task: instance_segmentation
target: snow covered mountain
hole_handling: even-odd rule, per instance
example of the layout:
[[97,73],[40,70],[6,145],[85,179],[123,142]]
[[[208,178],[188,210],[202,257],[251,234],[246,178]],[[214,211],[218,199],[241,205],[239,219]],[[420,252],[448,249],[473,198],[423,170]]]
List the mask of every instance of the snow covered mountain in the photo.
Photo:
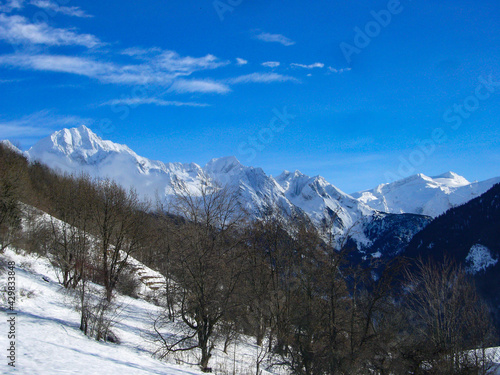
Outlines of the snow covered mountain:
[[114,179],[123,186],[127,188],[134,187],[142,197],[154,198],[156,193],[165,194],[174,179],[178,178],[186,183],[188,187],[194,187],[199,181],[205,177],[203,170],[196,164],[168,163],[153,161],[138,155],[127,146],[114,143],[110,141],[103,140],[85,126],[80,126],[79,128],[65,129],[58,131],[36,143],[26,154],[29,160],[39,161],[58,171],[73,174],[86,173],[93,177]]
[[[346,194],[328,182],[322,176],[309,177],[297,171],[291,172],[286,171],[276,177],[268,175],[260,168],[244,166],[234,157],[226,157],[212,160],[202,167],[196,164],[166,163],[141,157],[128,147],[101,139],[86,126],[58,131],[34,145],[25,155],[31,160],[36,160],[62,172],[77,174],[82,172],[94,177],[113,179],[126,188],[134,187],[142,197],[171,196],[173,182],[182,181],[189,190],[196,194],[201,183],[229,186],[238,191],[240,202],[250,212],[258,218],[272,206],[287,214],[301,215],[309,218],[318,228],[329,222],[333,222],[333,233],[339,244],[347,233],[353,238],[359,249],[368,249],[372,244],[384,242],[384,249],[391,243],[389,252],[398,253],[412,236],[428,224],[430,217],[421,215],[436,216],[453,206],[466,202],[488,189],[495,182],[470,183],[462,177],[451,173],[431,178],[420,174],[391,184],[381,185],[375,189],[351,195]],[[417,214],[413,215],[393,216],[400,213]]]
[[[341,235],[354,225],[375,212],[372,208],[344,193],[319,176],[315,177],[306,176],[297,171],[296,173],[285,172],[276,178],[266,175],[262,169],[244,166],[234,156],[210,160],[203,168],[196,164],[166,163],[150,160],[140,156],[126,146],[103,140],[86,127],[59,130],[35,145],[25,153],[30,160],[36,160],[62,172],[79,174],[83,172],[95,177],[105,178],[109,177],[126,187],[134,187],[142,197],[154,198],[156,194],[167,195],[172,194],[172,185],[175,180],[182,181],[192,192],[196,192],[202,181],[235,188],[239,193],[241,203],[256,216],[272,206],[277,207],[287,213],[302,214],[307,215],[317,226],[328,216],[336,218],[335,233]],[[360,236],[359,241],[364,242],[368,241]]]
[[463,177],[452,172],[448,172],[439,176],[431,177],[422,174],[418,174],[395,182],[381,185],[373,189],[352,194],[352,196],[376,210],[391,213],[410,213],[437,217],[449,209],[466,203],[487,191],[495,184],[500,182],[500,178],[494,178],[481,182],[470,182]]
[[310,177],[303,174],[299,171],[292,173],[288,171],[284,171],[281,175],[277,176],[275,180],[282,189],[287,201],[304,211],[315,224],[319,226],[325,222],[334,221],[334,234],[341,235],[351,228],[358,227],[358,229],[355,235],[358,243],[368,244],[370,241],[365,237],[363,231],[359,227],[365,224],[366,220],[370,220],[376,212],[365,204],[348,195],[329,183],[321,176]]

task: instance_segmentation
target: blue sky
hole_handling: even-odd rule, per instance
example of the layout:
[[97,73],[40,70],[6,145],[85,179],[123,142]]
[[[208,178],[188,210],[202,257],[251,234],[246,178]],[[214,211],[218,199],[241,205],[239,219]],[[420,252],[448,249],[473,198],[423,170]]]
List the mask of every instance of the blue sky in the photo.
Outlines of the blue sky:
[[409,0],[361,1],[188,0],[178,1],[9,0],[0,2],[0,138],[8,138],[25,149],[54,130],[85,124],[103,138],[126,144],[142,156],[165,161],[195,162],[204,165],[210,158],[234,155],[244,164],[261,167],[273,176],[285,169],[321,176],[348,193],[421,172],[430,176],[453,170],[471,180],[481,180],[500,175],[499,121],[500,109],[500,6],[497,1],[442,0],[437,2]]

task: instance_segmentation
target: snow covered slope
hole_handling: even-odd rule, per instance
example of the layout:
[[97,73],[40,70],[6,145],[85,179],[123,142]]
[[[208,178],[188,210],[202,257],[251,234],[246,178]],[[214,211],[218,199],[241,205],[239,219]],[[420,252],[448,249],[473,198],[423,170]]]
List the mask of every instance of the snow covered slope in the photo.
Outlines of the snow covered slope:
[[469,182],[463,177],[452,172],[448,172],[439,176],[431,177],[422,174],[418,174],[392,183],[384,184],[380,185],[374,189],[360,192],[351,195],[376,210],[391,213],[410,213],[430,216],[434,217],[438,216],[451,208],[465,203],[489,190],[493,185],[500,182],[500,178],[495,178],[480,182]]
[[0,145],[1,145],[11,150],[20,154],[22,154],[22,151],[11,143],[9,140],[0,140]]
[[[1,374],[45,375],[62,374],[87,375],[103,374],[138,375],[199,375],[203,374],[195,364],[198,353],[187,353],[161,361],[151,356],[158,346],[151,339],[154,318],[159,314],[160,308],[142,299],[137,299],[117,294],[117,309],[112,330],[119,340],[119,344],[98,342],[87,337],[79,330],[80,317],[75,308],[76,304],[75,297],[58,283],[57,271],[47,258],[13,251],[9,247],[0,257],[0,263],[15,262],[16,294],[15,312],[16,316],[16,355],[15,368],[8,368],[6,355],[0,369]],[[229,347],[227,355],[218,346],[210,363],[214,373],[220,375],[231,373],[234,368],[238,374],[255,373],[255,358],[259,349],[249,337],[243,336]],[[0,319],[4,322],[10,317],[5,309],[7,305],[5,289],[7,273],[0,274]],[[277,368],[267,371],[268,364],[265,360],[261,367],[262,375],[272,375],[285,374],[285,369]],[[176,323],[171,323],[165,328],[169,334],[176,335],[180,332]],[[2,324],[5,334],[3,342],[7,350],[7,322]]]
[[[79,329],[79,315],[74,308],[75,303],[62,286],[58,284],[55,271],[47,260],[31,256],[23,256],[7,250],[3,259],[15,262],[17,293],[15,310],[17,314],[16,366],[11,373],[26,374],[54,374],[58,373],[90,375],[97,374],[154,374],[161,373],[174,375],[197,374],[202,373],[192,369],[166,364],[152,358],[140,336],[140,331],[148,332],[150,324],[147,320],[148,312],[155,313],[155,308],[144,301],[127,298],[119,302],[124,303],[119,322],[114,329],[122,341],[121,345],[97,342],[86,337]],[[7,312],[0,311],[1,320],[7,321]]]

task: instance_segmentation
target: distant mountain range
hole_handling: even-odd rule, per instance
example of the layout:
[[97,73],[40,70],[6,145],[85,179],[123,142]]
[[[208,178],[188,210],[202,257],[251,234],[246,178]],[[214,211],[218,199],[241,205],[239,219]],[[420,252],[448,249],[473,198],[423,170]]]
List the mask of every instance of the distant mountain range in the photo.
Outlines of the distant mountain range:
[[352,194],[353,197],[375,209],[380,211],[394,213],[411,213],[431,216],[435,217],[440,215],[449,209],[463,204],[480,195],[487,191],[495,184],[500,182],[500,177],[494,178],[481,182],[469,182],[463,177],[452,172],[448,172],[441,175],[433,177],[429,177],[422,174],[418,174],[392,183],[380,185],[374,189],[364,191]]
[[347,234],[352,238],[360,250],[376,257],[386,253],[394,254],[400,252],[417,232],[424,228],[433,218],[480,195],[499,182],[500,178],[471,183],[464,178],[451,172],[431,178],[421,174],[350,195],[343,192],[320,176],[310,177],[298,171],[290,172],[286,171],[276,177],[268,175],[260,168],[244,166],[233,156],[210,160],[203,168],[196,164],[166,163],[141,157],[128,147],[102,139],[85,126],[60,130],[41,140],[25,153],[29,160],[41,162],[56,170],[69,173],[86,173],[95,177],[112,178],[125,187],[134,187],[142,197],[168,196],[172,194],[172,184],[176,181],[182,181],[194,194],[202,182],[229,186],[238,191],[240,202],[249,212],[258,217],[272,206],[287,214],[294,213],[308,218],[319,227],[330,221],[334,222],[333,233],[339,244]]

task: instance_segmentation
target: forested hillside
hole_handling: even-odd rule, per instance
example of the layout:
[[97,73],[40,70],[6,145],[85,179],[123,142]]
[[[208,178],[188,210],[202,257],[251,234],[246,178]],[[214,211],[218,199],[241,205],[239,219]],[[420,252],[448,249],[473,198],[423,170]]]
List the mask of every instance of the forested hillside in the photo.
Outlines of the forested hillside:
[[[80,315],[80,330],[93,339],[121,344],[111,325],[117,292],[135,295],[134,272],[127,261],[132,256],[165,276],[163,299],[157,301],[162,312],[153,318],[156,348],[151,354],[167,361],[179,353],[193,351],[197,353],[199,369],[210,372],[214,348],[226,349],[238,334],[250,335],[261,349],[260,364],[285,366],[292,374],[439,374],[488,373],[489,359],[481,349],[473,354],[468,350],[485,348],[498,341],[492,329],[490,311],[480,299],[465,269],[447,261],[418,263],[410,271],[405,260],[396,258],[382,265],[378,259],[355,265],[349,262],[351,249],[347,245],[338,250],[333,245],[336,240],[321,233],[309,222],[297,217],[287,217],[271,207],[259,220],[252,219],[238,203],[235,192],[229,188],[201,185],[195,194],[181,183],[175,186],[175,199],[170,201],[141,202],[134,191],[126,191],[113,181],[92,179],[87,176],[62,176],[37,163],[29,164],[20,154],[0,144],[0,241],[2,248],[24,249],[49,259],[59,271],[60,283],[77,297],[75,306]],[[174,323],[183,326],[182,335],[172,336],[167,328]],[[97,299],[92,285],[101,285],[103,292]],[[44,212],[53,216],[42,220]]]
[[410,257],[417,257],[432,258],[440,262],[446,257],[454,259],[466,269],[473,277],[482,295],[490,304],[496,315],[497,327],[500,327],[500,262],[497,262],[500,258],[500,185],[499,183],[481,196],[461,206],[451,209],[437,218],[422,231],[413,238],[405,254]]

